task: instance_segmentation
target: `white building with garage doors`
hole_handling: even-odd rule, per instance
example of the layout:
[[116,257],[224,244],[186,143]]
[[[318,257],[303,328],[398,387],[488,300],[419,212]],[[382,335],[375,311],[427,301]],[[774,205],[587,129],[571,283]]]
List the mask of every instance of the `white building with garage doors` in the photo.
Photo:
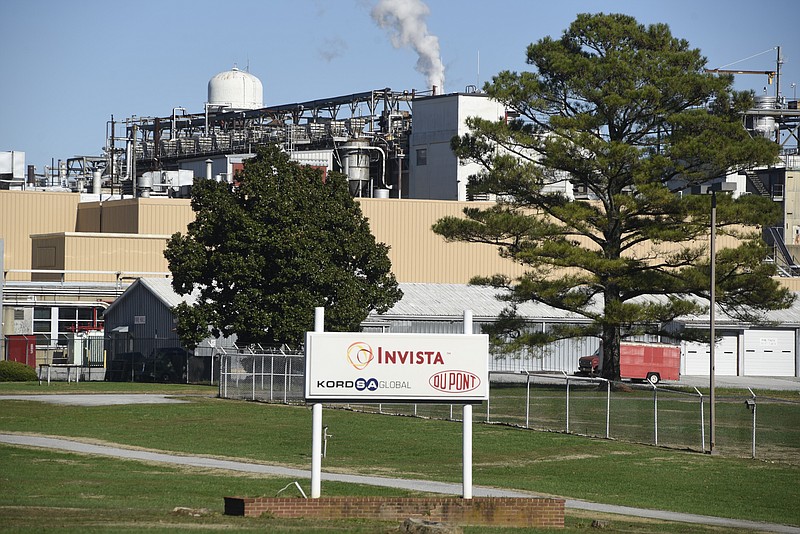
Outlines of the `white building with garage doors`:
[[[781,328],[750,328],[743,326],[737,330],[717,331],[720,338],[715,347],[715,374],[722,376],[786,376],[791,377],[800,376],[798,371],[797,326],[783,324]],[[682,345],[682,356],[681,375],[709,375],[710,344],[685,342]]]

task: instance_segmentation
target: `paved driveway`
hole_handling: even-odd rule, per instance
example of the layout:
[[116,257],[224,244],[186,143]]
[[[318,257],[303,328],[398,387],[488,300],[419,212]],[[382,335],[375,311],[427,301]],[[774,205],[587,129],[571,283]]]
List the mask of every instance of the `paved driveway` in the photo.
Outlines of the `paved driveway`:
[[114,405],[137,404],[155,404],[182,403],[189,402],[164,395],[149,394],[44,394],[42,395],[0,395],[0,400],[21,400],[45,402],[55,404],[79,406],[97,406]]

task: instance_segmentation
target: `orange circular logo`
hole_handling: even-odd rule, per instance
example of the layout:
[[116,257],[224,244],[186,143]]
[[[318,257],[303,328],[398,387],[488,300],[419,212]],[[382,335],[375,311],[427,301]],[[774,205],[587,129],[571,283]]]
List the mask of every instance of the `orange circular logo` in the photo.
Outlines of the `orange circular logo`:
[[372,348],[367,343],[361,342],[354,342],[347,348],[347,357],[350,363],[358,370],[363,370],[372,361],[373,357]]

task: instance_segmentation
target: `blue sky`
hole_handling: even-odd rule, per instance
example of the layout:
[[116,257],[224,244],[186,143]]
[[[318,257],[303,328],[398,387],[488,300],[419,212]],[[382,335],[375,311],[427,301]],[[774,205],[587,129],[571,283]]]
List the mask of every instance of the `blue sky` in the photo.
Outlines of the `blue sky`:
[[[36,165],[38,173],[51,161],[79,155],[100,155],[109,117],[168,116],[177,105],[202,113],[210,77],[235,65],[259,77],[264,87],[264,104],[268,106],[342,95],[390,86],[393,90],[427,89],[426,77],[415,69],[418,55],[411,47],[394,48],[388,31],[373,20],[370,13],[377,0],[139,0],[133,3],[116,0],[3,0],[0,6],[0,150],[26,151],[26,163]],[[526,45],[548,35],[558,37],[579,12],[626,13],[643,23],[667,22],[676,37],[684,38],[708,58],[708,66],[755,70],[775,70],[776,46],[782,46],[784,60],[781,93],[792,98],[791,83],[800,83],[800,37],[797,31],[797,6],[795,0],[773,0],[767,4],[740,0],[596,1],[476,0],[424,0],[431,13],[424,19],[429,34],[438,38],[447,92],[463,91],[467,85],[481,85],[501,70],[523,71]],[[735,86],[762,94],[767,76],[739,75]]]

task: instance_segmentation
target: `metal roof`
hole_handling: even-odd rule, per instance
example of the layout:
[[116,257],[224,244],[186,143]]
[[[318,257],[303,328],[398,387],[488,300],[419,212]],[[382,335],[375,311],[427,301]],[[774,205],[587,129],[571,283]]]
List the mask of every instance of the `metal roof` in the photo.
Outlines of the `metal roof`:
[[197,290],[186,296],[180,296],[173,290],[170,278],[139,278],[131,284],[109,307],[105,312],[106,313],[116,307],[119,302],[135,291],[136,287],[141,286],[155,296],[168,309],[172,309],[183,301],[192,306],[196,301],[198,294]]
[[165,278],[142,278],[138,280],[157,298],[165,304],[170,309],[183,302],[192,305],[196,302],[199,292],[197,289],[190,294],[183,296],[177,294],[174,290],[171,283],[171,279]]
[[[457,320],[463,317],[464,310],[472,310],[474,319],[495,319],[508,304],[498,299],[505,291],[491,287],[456,284],[401,283],[399,286],[405,296],[384,314],[371,314],[369,318],[378,319],[420,318]],[[562,322],[567,321],[584,322],[588,320],[582,316],[551,307],[541,303],[529,301],[518,305],[517,312],[521,318],[536,321]],[[795,293],[796,299],[794,304],[790,309],[772,311],[765,314],[765,319],[774,327],[800,327],[800,293]],[[718,306],[715,321],[719,326],[748,327],[751,326],[727,315]],[[682,316],[678,321],[697,327],[701,327],[709,324],[709,315]],[[638,300],[662,300],[667,297],[653,296],[645,296]]]
[[[400,283],[399,286],[405,296],[384,314],[371,313],[367,320],[398,319],[427,319],[460,320],[465,310],[472,310],[474,320],[490,320],[498,317],[507,304],[498,298],[504,294],[503,290],[491,287],[462,284]],[[166,306],[172,308],[183,302],[193,305],[198,297],[198,291],[186,296],[179,296],[173,289],[169,278],[139,278],[128,290],[140,283]],[[584,317],[535,302],[529,301],[518,305],[517,312],[520,317],[533,321],[562,322],[566,321],[587,322]],[[792,308],[768,312],[765,318],[774,327],[800,327],[800,293],[795,293],[797,298]],[[716,322],[719,326],[744,327],[748,325],[726,315],[719,309],[716,315]],[[709,315],[679,317],[680,322],[699,327],[709,324]],[[660,297],[642,297],[652,300]]]
[[[464,310],[472,310],[473,318],[496,318],[508,304],[497,298],[503,294],[503,290],[484,286],[459,284],[399,283],[399,287],[403,291],[404,297],[384,314],[371,314],[374,318],[387,317],[398,318],[403,317],[436,318],[450,319],[463,317]],[[570,313],[536,302],[528,302],[518,305],[518,315],[532,319],[569,320],[586,320],[579,315]]]

